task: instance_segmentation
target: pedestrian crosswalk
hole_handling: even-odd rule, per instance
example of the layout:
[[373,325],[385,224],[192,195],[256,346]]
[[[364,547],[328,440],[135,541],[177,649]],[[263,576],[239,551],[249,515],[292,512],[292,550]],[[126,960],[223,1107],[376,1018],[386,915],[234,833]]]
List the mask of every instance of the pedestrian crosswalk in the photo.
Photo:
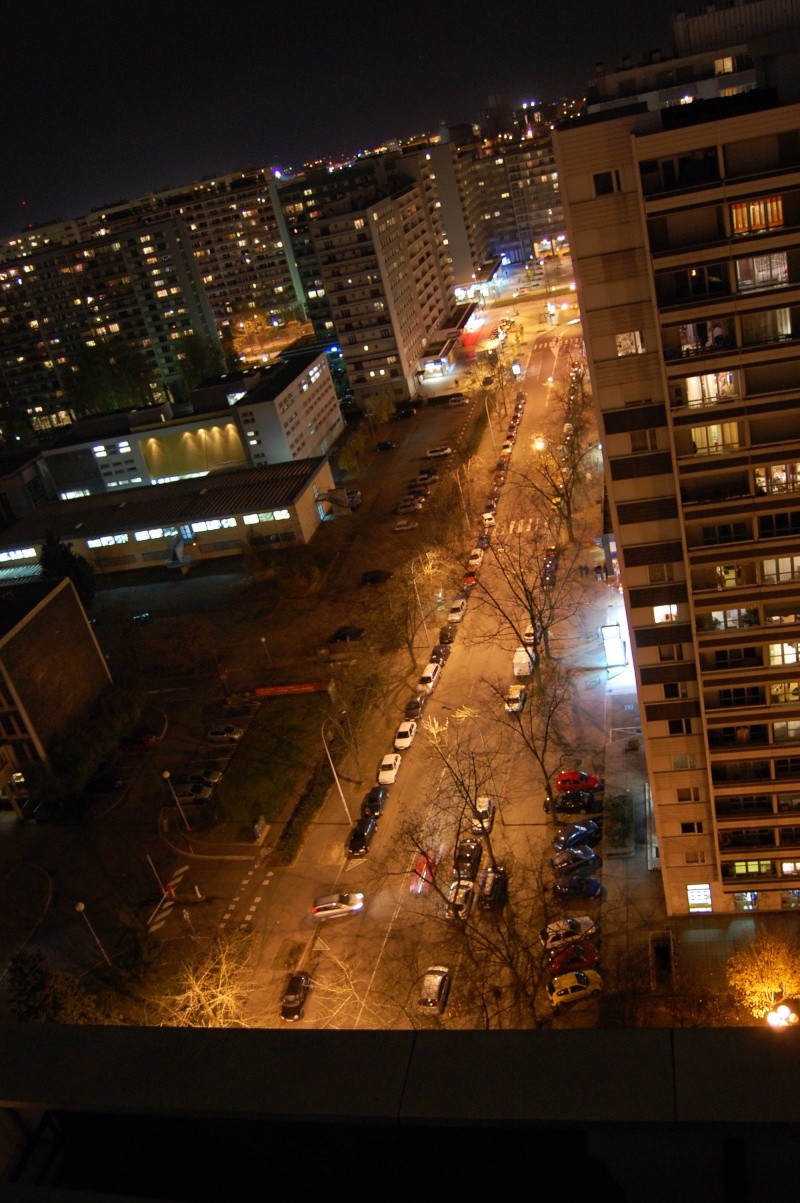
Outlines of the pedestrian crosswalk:
[[189,868],[188,863],[178,868],[167,883],[162,886],[162,896],[156,908],[152,914],[147,924],[147,930],[152,933],[158,931],[167,921],[177,901],[177,890]]

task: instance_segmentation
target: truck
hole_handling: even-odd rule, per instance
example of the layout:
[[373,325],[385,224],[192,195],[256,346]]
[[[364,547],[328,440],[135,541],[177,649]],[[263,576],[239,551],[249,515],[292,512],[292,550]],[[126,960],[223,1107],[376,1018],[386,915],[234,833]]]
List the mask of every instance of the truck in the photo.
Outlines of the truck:
[[523,646],[519,646],[514,653],[513,662],[513,672],[515,677],[529,676],[533,671],[535,660],[535,651],[531,648]]

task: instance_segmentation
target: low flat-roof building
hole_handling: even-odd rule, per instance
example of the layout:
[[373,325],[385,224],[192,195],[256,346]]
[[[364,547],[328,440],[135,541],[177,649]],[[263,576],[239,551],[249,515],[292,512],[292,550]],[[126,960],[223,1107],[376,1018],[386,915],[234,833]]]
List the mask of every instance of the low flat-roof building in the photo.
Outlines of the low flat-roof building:
[[240,554],[247,549],[308,542],[331,507],[324,497],[335,489],[328,459],[317,457],[208,475],[200,479],[176,481],[155,489],[140,489],[46,503],[0,535],[0,568],[37,564],[46,533],[51,532],[78,554],[84,556],[98,573],[166,566],[185,571],[203,560]]
[[170,404],[95,415],[73,425],[61,441],[41,454],[49,491],[64,501],[85,496],[201,477],[221,470],[244,469],[326,455],[345,428],[325,353],[313,350],[284,359],[254,375],[238,373],[204,382],[181,407]]

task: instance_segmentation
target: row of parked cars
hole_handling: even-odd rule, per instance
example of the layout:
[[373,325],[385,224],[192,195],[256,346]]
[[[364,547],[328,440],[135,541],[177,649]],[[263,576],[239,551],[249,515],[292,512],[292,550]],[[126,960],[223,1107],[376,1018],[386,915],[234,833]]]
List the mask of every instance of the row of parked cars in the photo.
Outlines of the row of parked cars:
[[[556,831],[553,840],[554,855],[549,860],[554,875],[553,894],[560,901],[568,902],[574,899],[600,899],[603,885],[595,874],[603,861],[595,849],[602,837],[603,782],[596,773],[578,769],[560,771],[556,779],[554,792],[546,801],[546,811],[568,821]],[[550,976],[546,986],[548,997],[554,1009],[600,992],[604,986],[597,968],[600,958],[597,945],[592,938],[597,934],[595,921],[588,914],[556,920],[541,930],[540,939],[547,954],[547,966]]]

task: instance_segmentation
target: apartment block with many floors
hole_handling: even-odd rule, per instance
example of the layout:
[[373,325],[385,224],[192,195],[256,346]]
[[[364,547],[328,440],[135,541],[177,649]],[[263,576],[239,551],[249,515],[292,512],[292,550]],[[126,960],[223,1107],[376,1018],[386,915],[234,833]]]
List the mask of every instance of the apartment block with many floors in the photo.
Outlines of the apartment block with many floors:
[[607,491],[631,637],[667,911],[672,915],[800,907],[800,229],[800,37],[793,17],[782,31],[717,51],[697,38],[682,60],[657,60],[598,83],[591,113],[556,130],[555,149],[579,293],[583,330],[605,456]]

